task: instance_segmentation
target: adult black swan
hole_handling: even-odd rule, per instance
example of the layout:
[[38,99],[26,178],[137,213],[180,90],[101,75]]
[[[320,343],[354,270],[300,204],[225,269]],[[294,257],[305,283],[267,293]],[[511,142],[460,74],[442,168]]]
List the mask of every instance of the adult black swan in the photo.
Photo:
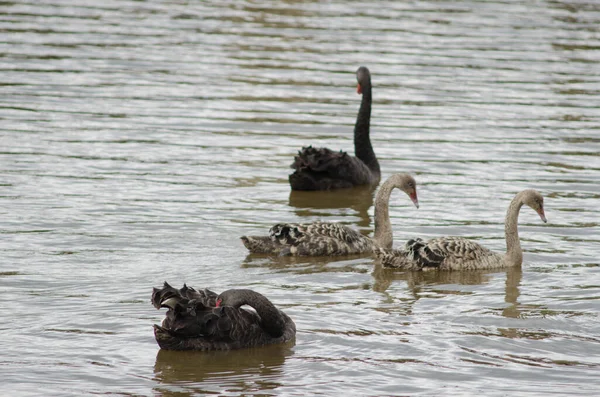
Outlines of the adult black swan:
[[342,151],[335,151],[325,148],[304,147],[295,158],[291,166],[295,171],[288,177],[292,190],[327,190],[345,188],[361,185],[378,185],[381,176],[380,167],[370,140],[370,124],[372,97],[371,75],[367,67],[361,66],[356,72],[358,84],[357,92],[363,96],[358,113],[354,131],[355,156],[351,156],[347,153]]
[[[266,297],[254,291],[245,289],[230,289],[218,295],[206,289],[198,291],[185,285],[180,289],[173,288],[166,281],[161,289],[153,288],[151,302],[158,309],[164,307],[169,308],[161,326],[154,325],[155,340],[162,349],[173,350],[198,350],[202,351],[235,349],[260,346],[270,344],[287,342],[293,339],[296,333],[296,326],[292,319],[273,305]],[[244,304],[252,307],[255,311],[244,309]]]

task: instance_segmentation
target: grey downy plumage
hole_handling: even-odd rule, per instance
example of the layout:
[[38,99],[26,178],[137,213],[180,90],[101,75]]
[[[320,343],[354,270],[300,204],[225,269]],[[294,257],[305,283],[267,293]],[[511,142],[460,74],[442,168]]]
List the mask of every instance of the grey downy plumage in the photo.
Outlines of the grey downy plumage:
[[282,255],[307,256],[329,256],[368,253],[372,253],[375,247],[392,248],[393,234],[389,214],[389,201],[392,190],[398,188],[407,194],[418,208],[416,182],[413,177],[407,174],[394,174],[387,179],[378,190],[375,201],[375,229],[373,238],[365,236],[356,230],[341,224],[335,223],[317,222],[305,224],[288,223],[271,226],[268,236],[241,236],[242,242],[252,253],[264,253]]
[[380,258],[383,266],[407,270],[468,270],[501,268],[521,265],[523,256],[519,238],[517,224],[520,210],[523,205],[527,205],[536,211],[544,223],[547,222],[544,211],[543,198],[540,193],[532,189],[528,189],[517,194],[510,204],[505,219],[505,233],[507,252],[503,254],[497,253],[486,248],[473,241],[460,237],[442,237],[424,241],[418,238],[408,241],[403,250],[395,250],[379,249],[375,251],[376,256]]

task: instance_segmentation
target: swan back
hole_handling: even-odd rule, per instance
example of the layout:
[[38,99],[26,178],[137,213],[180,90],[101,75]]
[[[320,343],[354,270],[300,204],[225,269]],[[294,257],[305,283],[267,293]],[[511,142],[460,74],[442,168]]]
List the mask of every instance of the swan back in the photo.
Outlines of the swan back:
[[505,266],[504,256],[496,253],[471,240],[460,237],[442,237],[425,241],[419,238],[409,240],[403,250],[381,250],[376,253],[384,266],[406,270],[463,270],[496,268]]
[[338,223],[315,222],[308,224],[278,224],[273,226],[270,230],[270,236],[273,241],[282,248],[279,252],[280,255],[314,256],[335,255],[346,255],[367,252],[371,252],[373,245],[373,241],[356,230]]

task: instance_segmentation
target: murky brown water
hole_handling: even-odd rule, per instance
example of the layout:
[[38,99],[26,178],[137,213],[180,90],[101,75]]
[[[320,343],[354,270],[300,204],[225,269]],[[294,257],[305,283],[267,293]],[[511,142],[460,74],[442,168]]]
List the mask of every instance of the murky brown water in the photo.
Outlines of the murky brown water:
[[[0,365],[0,394],[13,396],[150,395],[407,395],[595,395],[599,387],[600,351],[600,4],[594,1],[447,1],[315,2],[30,0],[0,2],[0,316],[3,320]],[[291,193],[286,179],[294,153],[305,144],[352,150],[352,128],[359,104],[354,73],[360,64],[370,67],[374,88],[372,138],[385,177],[394,172],[410,172],[419,180],[420,210],[395,192],[391,210],[397,246],[412,236],[464,235],[503,250],[503,219],[509,200],[522,188],[536,188],[546,196],[547,226],[529,209],[522,210],[520,231],[526,259],[522,268],[508,271],[428,274],[387,271],[368,258],[273,259],[248,255],[237,237],[264,232],[273,222],[323,220],[344,222],[368,233],[372,228],[372,196],[368,190],[320,194]],[[223,353],[179,353],[158,351],[151,328],[163,318],[149,303],[151,288],[165,281],[219,290],[246,286],[264,293],[295,319],[299,330],[295,344]]]

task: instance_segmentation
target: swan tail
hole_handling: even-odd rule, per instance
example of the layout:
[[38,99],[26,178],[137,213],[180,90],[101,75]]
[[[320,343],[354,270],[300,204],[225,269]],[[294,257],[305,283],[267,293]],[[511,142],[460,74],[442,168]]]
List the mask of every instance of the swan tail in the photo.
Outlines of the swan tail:
[[191,333],[187,334],[176,332],[164,326],[155,325],[154,326],[154,333],[155,339],[160,348],[166,350],[196,350],[200,351],[219,350],[228,350],[232,348],[239,348],[236,344],[231,342],[214,340],[214,338],[208,337],[201,334],[195,334]]
[[304,229],[304,225],[292,224],[277,224],[269,229],[269,236],[242,236],[241,238],[243,243],[248,250],[253,253],[258,253],[277,254],[281,256],[294,255],[296,251],[295,247],[303,241],[305,237],[305,233],[300,229]]
[[278,254],[282,249],[281,245],[274,241],[273,241],[271,237],[265,236],[242,236],[241,239],[245,247],[252,253],[273,253]]
[[423,268],[421,264],[413,259],[408,251],[404,250],[400,250],[386,249],[378,247],[374,251],[375,256],[379,259],[384,267],[405,270],[422,270]]
[[167,327],[161,326],[154,324],[154,333],[155,339],[160,348],[166,350],[188,350],[187,344],[190,343],[188,339],[179,337]]
[[158,344],[160,348],[168,350],[181,350],[177,348],[177,341],[173,337],[168,329],[161,326],[154,324],[154,333],[155,339]]

